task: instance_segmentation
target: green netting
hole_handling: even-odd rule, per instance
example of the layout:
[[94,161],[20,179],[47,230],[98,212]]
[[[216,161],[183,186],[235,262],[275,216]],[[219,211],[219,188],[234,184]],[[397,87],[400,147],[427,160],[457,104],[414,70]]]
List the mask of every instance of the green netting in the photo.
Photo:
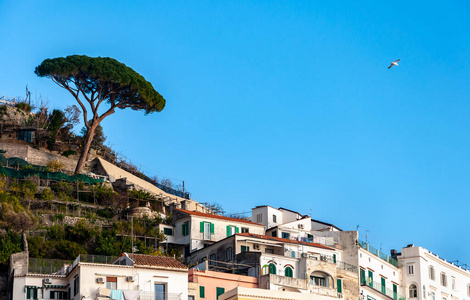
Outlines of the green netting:
[[[4,175],[13,178],[23,179],[28,178],[33,176],[37,176],[42,179],[54,180],[57,181],[78,182],[82,182],[88,184],[94,184],[98,183],[101,185],[103,182],[103,178],[97,179],[92,178],[82,174],[79,174],[70,176],[66,174],[59,172],[53,172],[47,171],[47,167],[35,165],[30,164],[24,160],[19,158],[6,158],[2,155],[4,151],[0,149],[0,175]],[[17,167],[19,170],[12,169]]]

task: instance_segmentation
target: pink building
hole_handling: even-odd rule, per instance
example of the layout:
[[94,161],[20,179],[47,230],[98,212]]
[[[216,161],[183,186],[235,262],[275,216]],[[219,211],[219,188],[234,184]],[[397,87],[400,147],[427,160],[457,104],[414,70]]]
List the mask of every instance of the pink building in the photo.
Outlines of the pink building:
[[196,300],[200,299],[201,300],[205,299],[210,300],[217,300],[220,295],[237,287],[258,288],[258,281],[257,277],[248,276],[212,271],[198,271],[195,269],[190,269],[188,275],[190,284],[192,283],[198,286],[196,289],[196,294],[194,298]]

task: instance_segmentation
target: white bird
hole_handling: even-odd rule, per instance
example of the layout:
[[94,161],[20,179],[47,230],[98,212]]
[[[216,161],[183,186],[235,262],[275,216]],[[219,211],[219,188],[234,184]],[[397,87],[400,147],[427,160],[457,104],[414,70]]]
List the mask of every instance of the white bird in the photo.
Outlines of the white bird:
[[398,59],[393,62],[391,62],[391,65],[387,68],[389,69],[395,65],[398,66],[398,63],[397,62],[401,60],[399,59]]

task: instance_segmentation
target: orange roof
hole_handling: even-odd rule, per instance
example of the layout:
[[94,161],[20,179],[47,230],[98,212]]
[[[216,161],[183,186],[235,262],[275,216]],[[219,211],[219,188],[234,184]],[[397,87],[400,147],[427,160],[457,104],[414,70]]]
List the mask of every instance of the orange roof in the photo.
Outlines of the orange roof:
[[201,212],[191,211],[180,209],[175,209],[178,211],[192,215],[204,217],[209,218],[225,220],[242,223],[246,223],[252,225],[265,226],[261,224],[260,224],[245,220],[233,218],[226,217],[218,215],[202,213]]
[[330,250],[334,250],[333,248],[323,245],[316,243],[312,243],[294,240],[270,236],[261,235],[257,234],[249,233],[238,233],[235,235],[242,236],[251,237],[281,242],[295,244],[299,244],[303,245],[316,247]]
[[153,266],[170,268],[177,269],[188,269],[184,264],[174,258],[170,257],[163,256],[149,255],[137,254],[127,253],[123,253],[122,256],[127,255],[134,263],[134,265],[147,266]]

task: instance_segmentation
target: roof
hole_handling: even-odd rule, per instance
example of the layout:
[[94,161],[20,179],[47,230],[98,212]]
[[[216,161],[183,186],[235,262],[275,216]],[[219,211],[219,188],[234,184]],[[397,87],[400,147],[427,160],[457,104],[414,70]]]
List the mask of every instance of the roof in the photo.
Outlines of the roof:
[[177,269],[183,269],[187,270],[188,268],[182,263],[174,258],[170,257],[162,256],[149,255],[137,254],[128,253],[124,253],[120,256],[126,256],[130,258],[134,263],[134,265],[145,266],[161,267]]
[[288,209],[287,208],[279,207],[278,210],[283,210],[291,212],[297,214],[301,216],[305,216],[299,213],[299,212]]
[[178,211],[191,215],[209,218],[224,220],[242,223],[246,223],[252,225],[263,226],[264,228],[264,225],[241,219],[232,218],[218,215],[203,213],[194,211],[190,211],[181,209],[175,209]]
[[270,236],[261,235],[250,233],[238,233],[235,235],[239,236],[243,236],[268,240],[282,242],[287,243],[304,245],[309,246],[326,249],[330,250],[334,250],[333,248],[323,245],[316,243],[312,243],[294,240]]
[[339,230],[340,231],[341,231],[343,230],[334,225],[329,223],[318,220],[312,219],[310,219],[314,222],[329,226],[333,227]]

